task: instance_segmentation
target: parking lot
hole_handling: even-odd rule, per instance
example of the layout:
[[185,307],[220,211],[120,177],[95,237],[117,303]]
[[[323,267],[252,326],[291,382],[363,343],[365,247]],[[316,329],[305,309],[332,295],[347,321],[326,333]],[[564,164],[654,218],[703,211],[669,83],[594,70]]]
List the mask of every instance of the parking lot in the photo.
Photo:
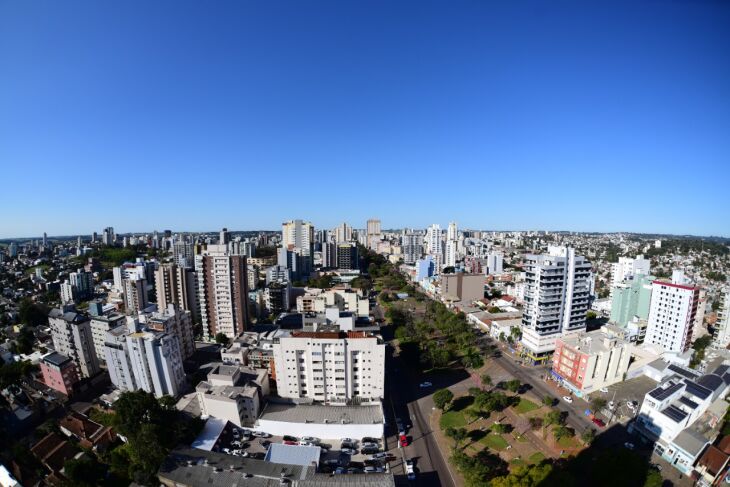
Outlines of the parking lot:
[[[607,393],[595,392],[590,397],[602,397],[608,401],[614,401],[612,415],[607,406],[603,412],[608,414],[606,415],[610,422],[618,422],[625,423],[637,415],[646,393],[657,386],[656,382],[645,376],[640,376],[636,378],[609,386]],[[626,403],[633,401],[637,403],[636,409],[631,409]]]
[[[311,445],[321,447],[319,472],[333,472],[338,474],[379,472],[388,471],[388,462],[396,458],[389,453],[383,453],[383,439],[377,439],[377,446],[371,450],[373,454],[362,454],[363,443],[361,439],[353,439],[349,445],[344,443],[339,439],[325,439],[315,438]],[[303,438],[275,436],[263,437],[253,436],[251,430],[234,426],[229,423],[220,435],[212,451],[263,460],[270,444],[277,443],[289,444],[295,446],[299,443],[305,443]],[[374,454],[381,458],[372,458]],[[345,448],[349,446],[357,448]]]

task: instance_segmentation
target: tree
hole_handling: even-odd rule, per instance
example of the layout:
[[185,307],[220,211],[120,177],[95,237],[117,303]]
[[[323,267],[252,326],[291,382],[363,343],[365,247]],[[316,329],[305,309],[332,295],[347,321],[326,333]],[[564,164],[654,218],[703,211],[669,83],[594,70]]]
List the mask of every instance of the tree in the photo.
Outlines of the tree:
[[591,428],[589,428],[582,433],[581,438],[583,442],[587,445],[588,445],[592,444],[596,437],[595,430]]
[[492,425],[491,430],[495,433],[500,434],[509,432],[511,430],[511,426],[507,424],[500,423],[496,423]]
[[594,320],[598,317],[597,316],[596,312],[592,311],[589,310],[586,315],[586,319],[590,321],[590,320]]
[[493,383],[491,376],[487,374],[482,374],[480,378],[483,387],[490,387]]
[[606,406],[607,402],[604,398],[596,396],[597,397],[592,398],[590,402],[590,405],[593,411],[597,412],[601,410]]
[[536,430],[542,428],[543,424],[543,419],[539,417],[529,417],[529,422],[531,429]]
[[484,365],[484,360],[476,349],[470,346],[465,352],[462,358],[462,363],[465,367],[473,369],[478,369]]
[[221,332],[220,332],[215,335],[215,339],[216,343],[226,346],[228,345],[230,341],[229,337],[225,334]]
[[30,354],[33,350],[33,346],[35,342],[35,335],[33,329],[30,325],[26,325],[22,327],[16,340],[17,345],[17,349],[20,354]]
[[92,457],[85,455],[80,458],[67,460],[64,465],[64,475],[69,481],[65,484],[69,486],[92,487],[99,485],[103,485],[103,482],[106,470],[105,466]]
[[560,441],[561,439],[569,437],[573,437],[575,434],[573,430],[561,424],[555,428],[554,428],[553,432],[554,438],[555,436],[556,441]]
[[513,380],[508,381],[504,384],[506,389],[510,391],[511,392],[515,393],[519,390],[521,386],[521,382],[517,379],[511,379]]
[[444,412],[453,399],[453,393],[448,389],[441,389],[434,392],[433,398],[435,406]]
[[543,405],[550,407],[554,404],[555,399],[551,396],[549,395],[545,395],[542,400]]
[[48,325],[48,310],[45,306],[35,303],[29,298],[23,298],[19,304],[18,311],[19,321],[24,324],[33,326]]
[[454,442],[454,448],[458,449],[460,445],[467,437],[467,430],[464,428],[458,428],[448,427],[445,432],[446,436],[450,437]]

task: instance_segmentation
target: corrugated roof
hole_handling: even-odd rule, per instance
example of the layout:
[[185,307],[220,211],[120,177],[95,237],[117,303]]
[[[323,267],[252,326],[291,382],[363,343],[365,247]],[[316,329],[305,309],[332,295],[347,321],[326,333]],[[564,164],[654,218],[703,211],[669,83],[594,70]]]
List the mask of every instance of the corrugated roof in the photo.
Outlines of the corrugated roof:
[[290,445],[279,443],[271,443],[267,451],[265,460],[270,462],[293,465],[299,465],[305,467],[318,465],[321,452],[321,448],[317,446],[310,446]]

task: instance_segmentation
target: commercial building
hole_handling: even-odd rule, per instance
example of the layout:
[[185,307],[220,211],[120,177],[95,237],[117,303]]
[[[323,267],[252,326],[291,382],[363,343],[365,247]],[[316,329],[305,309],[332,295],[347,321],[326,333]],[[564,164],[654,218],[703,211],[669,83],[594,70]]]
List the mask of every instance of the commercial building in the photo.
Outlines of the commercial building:
[[619,335],[612,332],[612,327],[608,326],[591,332],[575,334],[557,339],[553,356],[553,374],[566,386],[579,396],[593,392],[623,380],[625,374],[628,370],[633,344]]
[[555,341],[562,336],[585,330],[586,314],[590,305],[591,263],[582,256],[576,255],[573,248],[550,246],[546,255],[527,255],[525,259],[525,268],[526,284],[521,345],[524,356],[533,363],[542,362],[548,359],[555,348]]
[[259,414],[263,399],[268,393],[268,372],[264,369],[255,370],[243,368],[237,365],[225,365],[221,364],[214,367],[208,375],[206,381],[202,381],[195,387],[202,414],[213,417],[226,420],[240,427],[247,426],[253,426]]
[[632,279],[621,283],[614,286],[611,291],[612,298],[611,305],[610,321],[615,324],[625,327],[635,318],[642,320],[648,320],[649,313],[652,294],[652,287],[653,277],[646,275],[637,275]]
[[699,298],[699,288],[678,283],[682,276],[675,276],[672,282],[660,281],[656,280],[652,282],[652,295],[646,333],[645,342],[659,346],[668,352],[684,352],[690,348],[692,334]]
[[470,303],[484,298],[485,277],[481,274],[475,274],[455,273],[453,274],[445,274],[441,275],[441,295],[444,300],[455,301],[462,301],[466,303]]
[[224,246],[216,245],[209,245],[205,254],[196,256],[196,270],[198,274],[198,294],[200,305],[201,322],[204,330],[211,339],[218,333],[222,333],[231,338],[246,330],[249,323],[247,257],[239,255],[231,255]]
[[385,344],[380,337],[363,332],[294,332],[287,336],[282,336],[272,345],[276,371],[277,392],[281,397],[294,398],[308,398],[320,402],[342,403],[357,398],[364,400],[373,400],[382,399],[384,390]]
[[88,378],[97,374],[100,370],[89,319],[82,315],[67,308],[58,309],[54,308],[49,313],[49,325],[55,350],[60,354],[71,359],[77,367],[81,377]]
[[348,243],[341,243],[337,245],[336,254],[337,252],[337,268],[345,270],[359,270],[359,258],[357,245],[353,242]]
[[74,385],[80,380],[77,371],[76,366],[70,358],[53,351],[41,358],[40,365],[43,383],[47,386],[67,396],[71,396],[74,391]]
[[155,272],[155,284],[157,299],[157,304],[159,309],[166,309],[172,304],[183,310],[191,312],[192,321],[199,321],[199,314],[195,272],[192,268],[188,268],[175,264],[166,264],[159,267]]

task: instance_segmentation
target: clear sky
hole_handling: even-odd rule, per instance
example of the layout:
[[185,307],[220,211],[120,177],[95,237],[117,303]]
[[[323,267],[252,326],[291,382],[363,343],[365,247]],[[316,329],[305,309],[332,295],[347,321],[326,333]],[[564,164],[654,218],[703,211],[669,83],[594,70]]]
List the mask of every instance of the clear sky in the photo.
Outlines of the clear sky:
[[664,232],[730,236],[730,1],[529,2],[517,1],[179,1],[5,1],[0,2],[0,237],[91,233],[111,224],[120,232],[161,230],[276,229],[284,219],[303,218],[327,228],[345,220],[360,228],[371,215],[380,218],[385,229],[457,221],[462,228]]

